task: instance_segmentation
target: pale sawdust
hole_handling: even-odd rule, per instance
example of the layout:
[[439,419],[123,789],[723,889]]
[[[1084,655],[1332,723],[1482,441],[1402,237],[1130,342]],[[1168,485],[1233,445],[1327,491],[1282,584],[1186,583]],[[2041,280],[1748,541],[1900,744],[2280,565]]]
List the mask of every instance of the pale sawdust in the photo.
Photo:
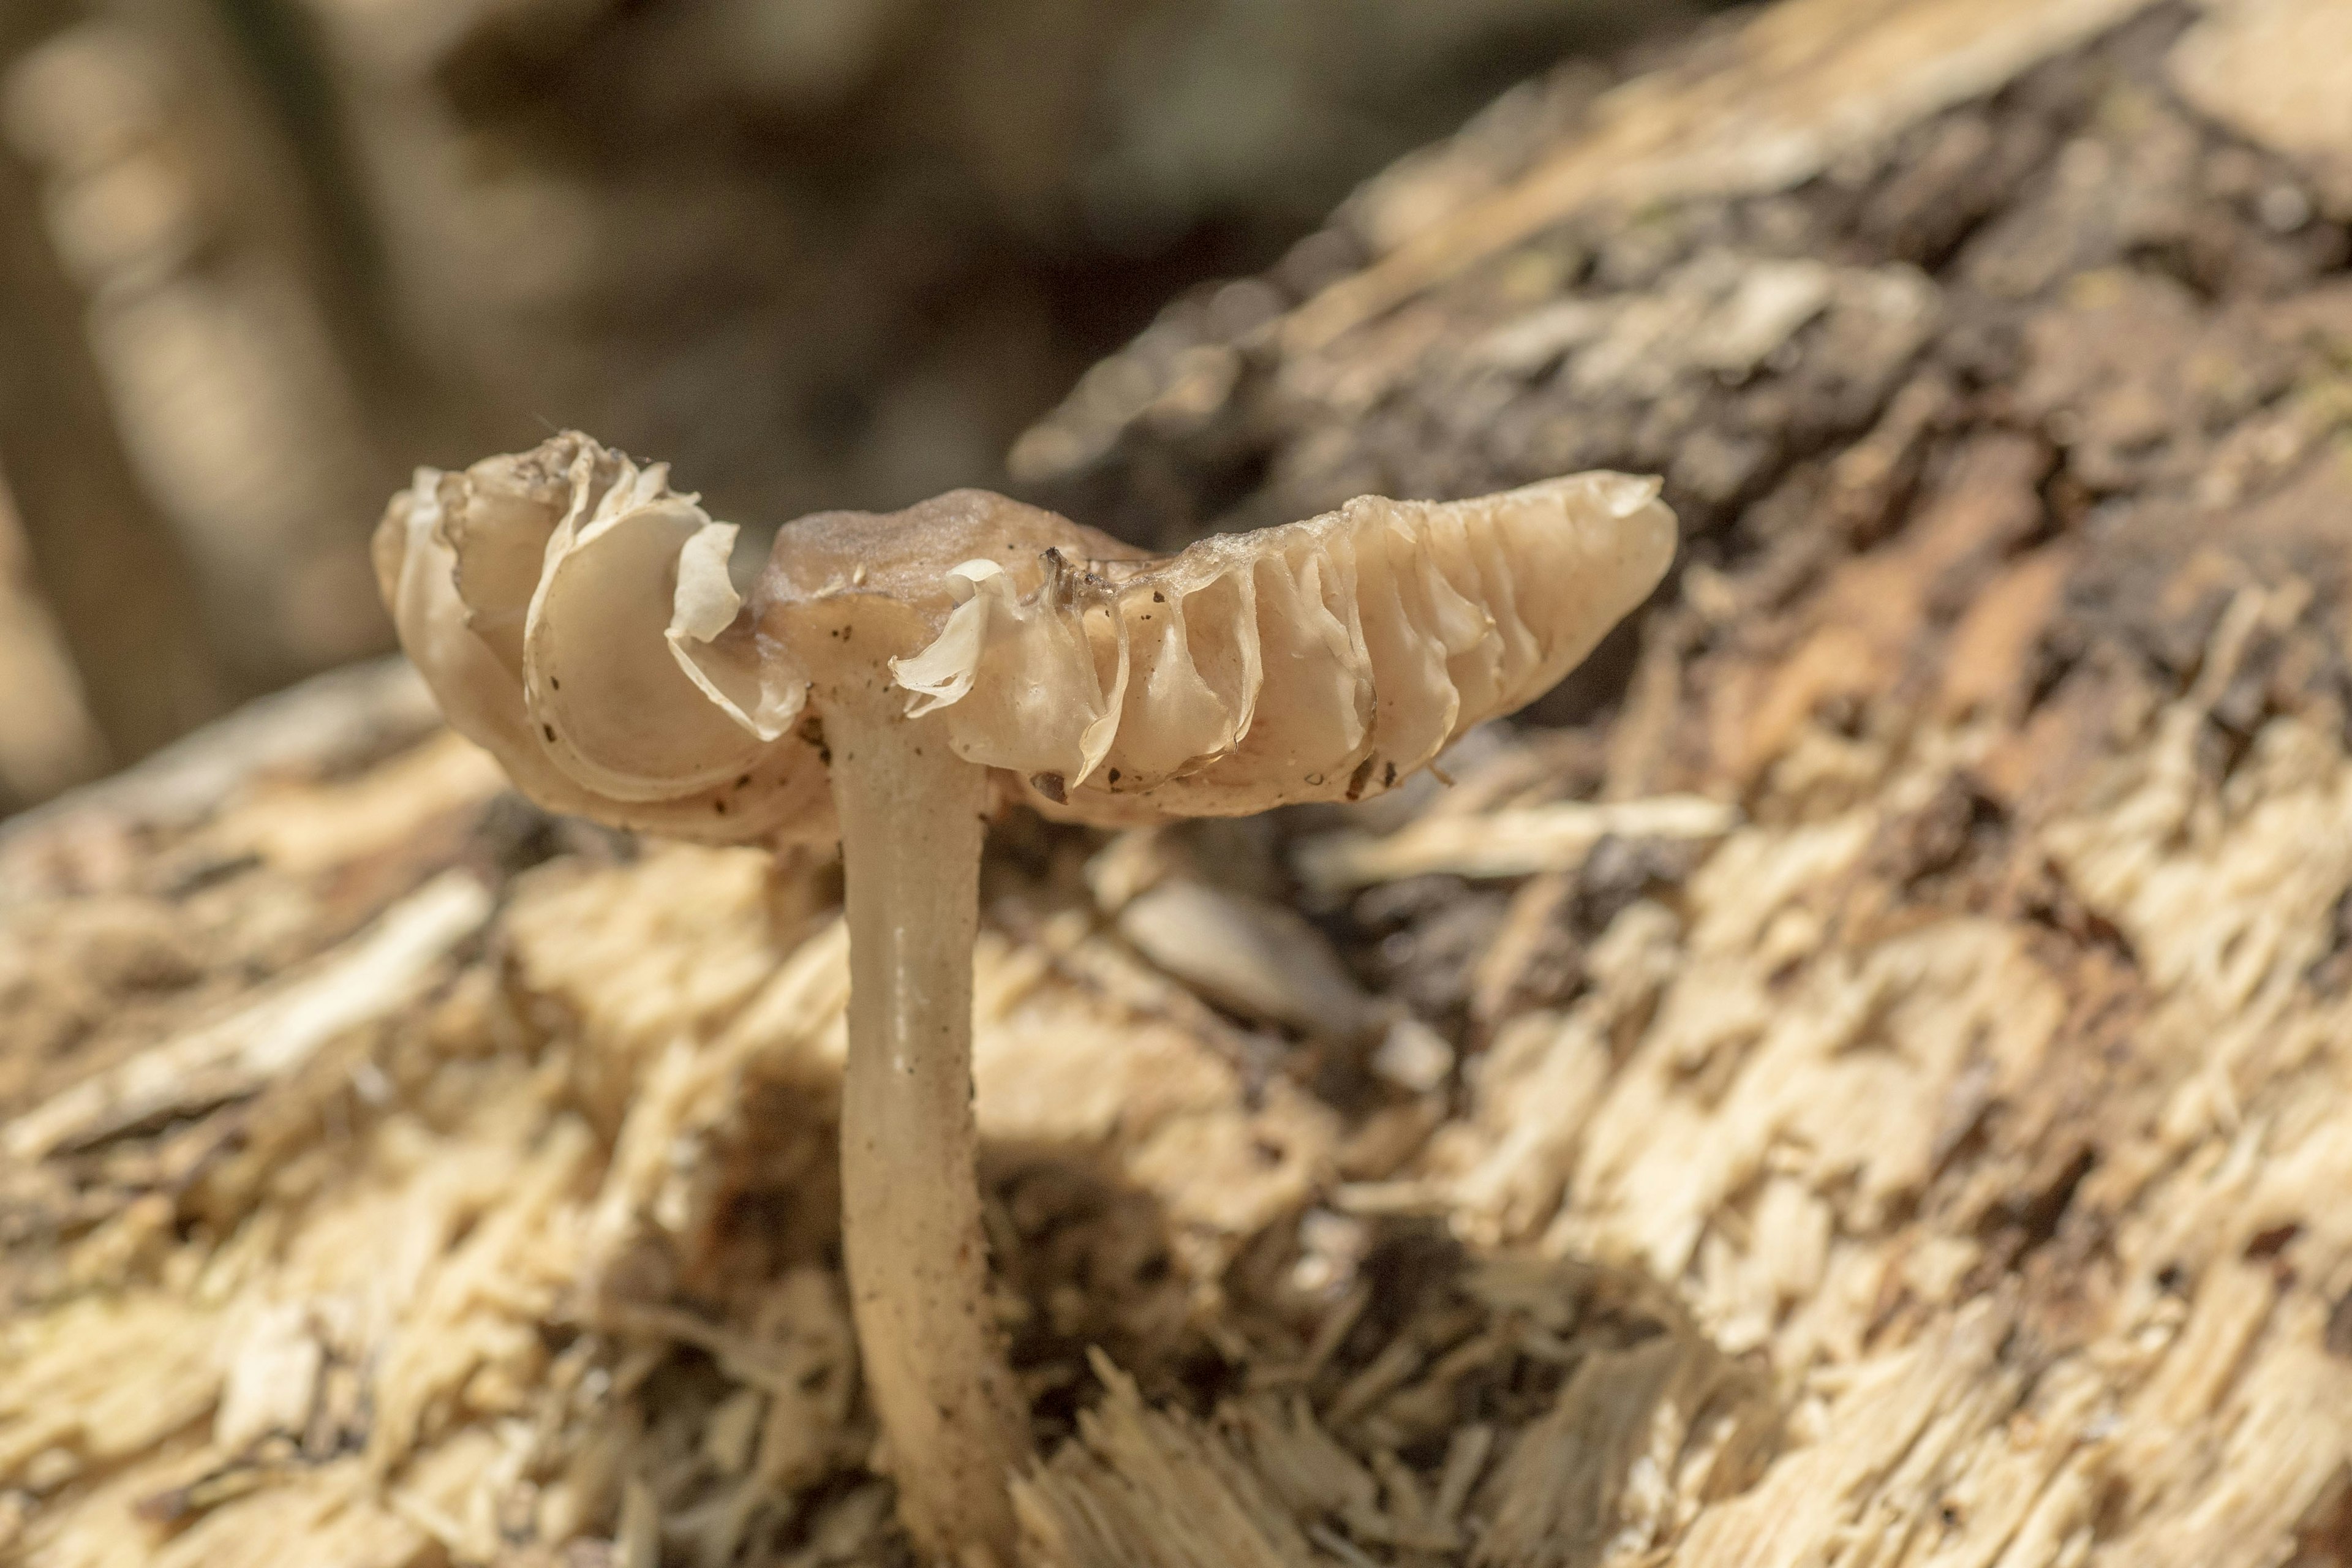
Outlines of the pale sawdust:
[[[2271,1561],[2352,1455],[2352,1365],[2324,1348],[2332,1294],[2352,1280],[2352,1001],[2308,986],[2352,869],[2352,765],[2333,736],[2277,718],[2224,783],[2195,764],[2192,736],[2250,633],[2294,601],[2249,588],[2216,633],[2203,678],[2042,830],[2042,852],[2139,957],[2151,1117],[2093,1177],[2114,1220],[2086,1321],[2059,1332],[2042,1289],[1996,1259],[1967,1191],[2025,1179],[1990,1159],[1937,1201],[1971,1106],[2035,1103],[2070,1004],[2026,928],[1964,912],[1857,941],[1840,916],[1873,837],[1986,741],[1963,731],[1920,735],[1856,806],[1729,826],[1673,898],[1637,898],[1609,921],[1572,1002],[1511,1016],[1463,1083],[1351,1119],[1241,1052],[1255,1037],[1153,975],[1074,876],[998,868],[979,963],[981,1107],[1005,1286],[1001,1296],[1051,1449],[1018,1499],[1037,1563],[2221,1563]],[[887,1560],[896,1547],[835,1266],[829,1124],[843,1043],[844,944],[817,868],[773,868],[756,854],[651,847],[632,860],[558,859],[513,879],[481,934],[481,885],[447,871],[228,1016],[281,1017],[325,973],[376,975],[273,1075],[212,1086],[183,1116],[241,1119],[215,1161],[265,1148],[268,1167],[216,1184],[192,1224],[154,1191],[62,1243],[51,1286],[7,1321],[0,1424],[13,1560],[29,1563],[825,1563]],[[5,1135],[18,1160],[190,1134],[127,1117],[121,1090],[220,1037],[212,1023],[16,1115]],[[1368,1158],[1365,1127],[1415,1113],[1419,1133]],[[1504,788],[1489,798],[1499,833],[1529,804]]]

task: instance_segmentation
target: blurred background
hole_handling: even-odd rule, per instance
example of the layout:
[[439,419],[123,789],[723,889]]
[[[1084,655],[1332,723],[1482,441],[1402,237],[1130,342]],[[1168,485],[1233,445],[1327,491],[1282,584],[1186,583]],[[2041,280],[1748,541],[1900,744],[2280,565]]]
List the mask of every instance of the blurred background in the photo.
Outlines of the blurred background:
[[674,469],[719,515],[761,528],[822,507],[892,509],[959,483],[1020,490],[1004,453],[1082,371],[1187,289],[1271,268],[1269,284],[1213,299],[1218,309],[1268,311],[1351,267],[1411,202],[1343,204],[1360,180],[1490,104],[1488,121],[1563,114],[1610,79],[1600,60],[1694,20],[1700,0],[0,0],[0,813],[18,808],[151,751],[246,698],[391,645],[365,547],[384,500],[420,462],[451,468],[573,426]]

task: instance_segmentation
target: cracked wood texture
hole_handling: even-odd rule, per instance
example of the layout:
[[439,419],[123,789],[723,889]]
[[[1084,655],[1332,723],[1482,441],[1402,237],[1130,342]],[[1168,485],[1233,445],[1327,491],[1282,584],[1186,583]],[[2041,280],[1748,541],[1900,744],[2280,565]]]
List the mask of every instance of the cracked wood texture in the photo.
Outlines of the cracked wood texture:
[[[1662,472],[1687,531],[1656,601],[1525,725],[1470,736],[1433,780],[1375,804],[1104,839],[1013,818],[993,835],[978,970],[980,1108],[998,1298],[1045,1456],[1015,1494],[1034,1564],[2344,1564],[2352,1549],[2352,26],[2336,0],[1790,0],[1687,43],[1604,94],[1580,75],[1536,85],[1368,187],[1273,274],[1186,299],[1023,440],[1015,459],[1036,488],[1150,544],[1308,514],[1358,493],[1466,495],[1593,464]],[[844,979],[836,887],[824,866],[630,841],[526,809],[391,669],[310,688],[12,827],[0,841],[0,1559],[36,1564],[902,1563],[841,1294],[833,1163]]]

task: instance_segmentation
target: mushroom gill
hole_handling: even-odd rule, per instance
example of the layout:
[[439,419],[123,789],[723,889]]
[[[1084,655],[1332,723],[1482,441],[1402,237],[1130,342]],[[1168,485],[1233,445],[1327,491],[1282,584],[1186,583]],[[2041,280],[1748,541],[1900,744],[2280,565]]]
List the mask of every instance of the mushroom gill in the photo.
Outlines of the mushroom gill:
[[423,468],[387,509],[373,547],[380,585],[406,649],[454,728],[494,753],[523,793],[543,806],[615,825],[702,840],[834,840],[826,777],[812,746],[789,731],[806,685],[773,650],[758,648],[724,569],[736,528],[710,521],[692,497],[670,491],[665,465],[646,468],[570,432],[523,454],[488,458],[457,474]]
[[1068,563],[1055,553],[1029,592],[992,562],[966,562],[949,574],[957,604],[930,644],[892,667],[919,713],[940,711],[960,755],[1020,775],[1073,815],[1244,815],[1299,800],[1356,799],[1379,793],[1422,767],[1469,726],[1521,706],[1558,681],[1656,584],[1674,553],[1675,527],[1653,479],[1591,472],[1472,500],[1433,503],[1362,498],[1319,518],[1248,534],[1215,536],[1160,560]]

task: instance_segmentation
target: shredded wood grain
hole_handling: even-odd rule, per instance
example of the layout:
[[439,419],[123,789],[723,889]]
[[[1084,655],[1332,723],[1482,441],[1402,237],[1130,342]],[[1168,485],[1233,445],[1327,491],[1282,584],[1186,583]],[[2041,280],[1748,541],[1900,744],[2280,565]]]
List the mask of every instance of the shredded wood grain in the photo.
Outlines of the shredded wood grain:
[[[2343,553],[2351,252],[2289,110],[2246,99],[2262,40],[2303,36],[2294,0],[2170,8],[2080,43],[2122,5],[2000,10],[2007,34],[1935,77],[1919,31],[1958,8],[1819,4],[1766,13],[1732,52],[1790,43],[1764,83],[1811,82],[1895,38],[1901,125],[1824,130],[1843,161],[1797,187],[1664,203],[1642,222],[1430,242],[1486,267],[1385,273],[1345,299],[1412,298],[1301,357],[1269,339],[1185,420],[1122,426],[1107,464],[1204,516],[1348,487],[1465,494],[1591,461],[1667,468],[1695,557],[1624,647],[1538,728],[1467,737],[1438,784],[1361,811],[1105,841],[1015,817],[996,831],[978,967],[980,1107],[996,1297],[1045,1458],[1017,1482],[1028,1562],[1058,1564],[2261,1566],[2341,1562],[2352,1509],[2352,575]],[[416,721],[412,697],[356,685],[172,764],[68,801],[0,838],[0,1558],[29,1564],[828,1564],[902,1561],[841,1290],[834,1146],[845,971],[834,874],[819,864],[627,841],[532,814]],[[1154,891],[1181,887],[1212,941],[1181,946],[1148,930]],[[1310,896],[1276,940],[1261,919],[1304,867]],[[1876,21],[1801,51],[1806,16]],[[1543,167],[1574,167],[1594,144],[1564,132]],[[1675,76],[1628,101],[1688,103]]]

